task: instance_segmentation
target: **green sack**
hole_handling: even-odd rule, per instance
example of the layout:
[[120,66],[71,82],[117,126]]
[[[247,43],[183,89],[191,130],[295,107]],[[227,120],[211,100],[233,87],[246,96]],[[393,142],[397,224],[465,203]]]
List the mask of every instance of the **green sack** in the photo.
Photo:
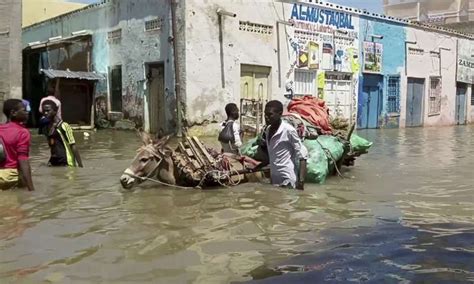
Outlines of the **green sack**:
[[257,140],[258,142],[258,138],[257,137],[251,139],[242,145],[241,150],[242,151],[240,151],[242,155],[247,156],[254,159],[257,152],[258,146]]
[[269,158],[265,148],[259,146],[259,139],[262,139],[258,137],[256,138],[252,138],[241,147],[241,154],[245,156],[247,156],[257,161],[263,162],[265,163],[269,163]]
[[329,170],[331,171],[333,170],[335,166],[335,162],[341,160],[344,154],[344,146],[337,137],[325,135],[323,136],[319,136],[318,139],[317,139],[322,146],[326,153],[326,155],[328,159]]
[[325,153],[318,141],[314,140],[305,140],[303,143],[308,151],[309,157],[307,161],[307,173],[305,178],[305,182],[310,183],[320,184],[324,183],[326,179],[329,172],[327,158]]
[[305,140],[304,144],[308,150],[309,156],[307,163],[307,171],[306,182],[311,183],[317,183],[321,184],[325,182],[328,174],[334,170],[335,164],[344,156],[344,145],[337,137],[326,135],[322,135],[316,140]]
[[355,134],[352,134],[350,141],[352,147],[352,151],[361,154],[368,153],[368,151],[371,147],[373,144],[373,143]]

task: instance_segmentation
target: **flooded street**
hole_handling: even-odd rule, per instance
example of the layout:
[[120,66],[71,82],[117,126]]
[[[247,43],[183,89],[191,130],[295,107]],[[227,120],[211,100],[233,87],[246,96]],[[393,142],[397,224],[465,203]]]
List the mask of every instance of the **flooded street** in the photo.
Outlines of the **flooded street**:
[[359,135],[375,142],[370,154],[357,159],[355,168],[343,169],[347,179],[332,177],[325,186],[307,185],[305,192],[273,189],[270,185],[245,184],[235,188],[210,191],[167,189],[148,182],[131,192],[120,189],[119,178],[134,156],[139,140],[133,132],[98,131],[85,140],[81,132],[75,133],[85,165],[84,169],[49,168],[45,166],[48,156],[48,149],[43,137],[34,136],[32,149],[34,177],[37,191],[33,193],[22,191],[0,192],[0,283],[220,283],[253,281],[267,283],[319,283],[324,281],[390,283],[427,282],[465,283],[474,281],[474,126],[441,128],[359,131]]

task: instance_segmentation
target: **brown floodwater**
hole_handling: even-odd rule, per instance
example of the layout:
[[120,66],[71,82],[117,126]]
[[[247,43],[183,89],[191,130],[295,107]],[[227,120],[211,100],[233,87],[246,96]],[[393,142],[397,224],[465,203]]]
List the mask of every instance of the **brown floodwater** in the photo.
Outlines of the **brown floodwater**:
[[231,282],[304,283],[338,282],[401,283],[419,282],[432,283],[474,282],[474,126],[440,128],[358,131],[359,135],[375,142],[371,152],[357,160],[355,168],[344,168],[345,179],[332,176],[325,185],[307,185],[304,192],[277,189],[261,184],[244,184],[232,189],[224,188],[210,191],[170,189],[146,182],[132,191],[123,190],[118,180],[133,157],[140,142],[133,132],[98,131],[85,138],[82,132],[75,132],[85,165],[84,169],[47,168],[48,149],[43,137],[33,137],[32,155],[33,175],[37,191],[33,193],[20,190],[0,192],[0,283],[227,283]]

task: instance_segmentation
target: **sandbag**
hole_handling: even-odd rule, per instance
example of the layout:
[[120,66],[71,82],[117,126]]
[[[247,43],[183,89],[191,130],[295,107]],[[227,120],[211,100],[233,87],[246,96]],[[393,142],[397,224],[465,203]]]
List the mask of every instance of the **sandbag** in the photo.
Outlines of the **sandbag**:
[[317,140],[319,141],[323,148],[323,150],[325,150],[328,161],[328,168],[331,173],[334,170],[335,166],[335,162],[341,160],[344,154],[344,144],[340,142],[340,141],[337,137],[325,135],[323,136],[319,136]]
[[329,172],[327,158],[321,145],[315,140],[305,140],[303,144],[304,144],[308,151],[309,155],[307,162],[307,172],[305,180],[306,183],[310,183],[321,184],[325,182]]
[[258,137],[257,137],[250,139],[250,140],[243,144],[240,151],[242,155],[247,156],[251,158],[255,159],[256,154],[258,149]]
[[373,142],[369,142],[369,141],[355,134],[352,134],[350,141],[352,147],[352,151],[357,153],[362,154],[368,153],[368,151],[371,147],[373,144]]
[[[322,184],[326,181],[328,174],[334,170],[335,166],[335,161],[339,161],[344,156],[344,144],[336,137],[328,135],[322,135],[324,136],[319,136],[317,140],[305,140],[303,143],[307,149],[309,156],[307,162],[307,173],[305,182],[309,183]],[[255,159],[258,155],[258,138],[253,138],[243,145],[241,149],[242,154]]]

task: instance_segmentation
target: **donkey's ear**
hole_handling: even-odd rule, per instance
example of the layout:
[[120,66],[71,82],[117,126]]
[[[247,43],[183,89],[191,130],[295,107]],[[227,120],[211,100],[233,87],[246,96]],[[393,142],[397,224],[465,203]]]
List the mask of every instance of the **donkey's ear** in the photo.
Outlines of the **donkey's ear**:
[[142,141],[145,146],[153,143],[153,140],[151,136],[146,132],[139,130],[138,132],[137,130],[139,137],[140,137]]
[[157,147],[162,147],[166,145],[169,141],[171,137],[172,136],[169,135],[165,136],[161,138],[156,140],[154,144],[156,148]]
[[165,134],[164,136],[164,132],[162,128],[160,128],[157,133],[155,137],[155,140],[158,141],[162,139],[163,137],[164,139]]

